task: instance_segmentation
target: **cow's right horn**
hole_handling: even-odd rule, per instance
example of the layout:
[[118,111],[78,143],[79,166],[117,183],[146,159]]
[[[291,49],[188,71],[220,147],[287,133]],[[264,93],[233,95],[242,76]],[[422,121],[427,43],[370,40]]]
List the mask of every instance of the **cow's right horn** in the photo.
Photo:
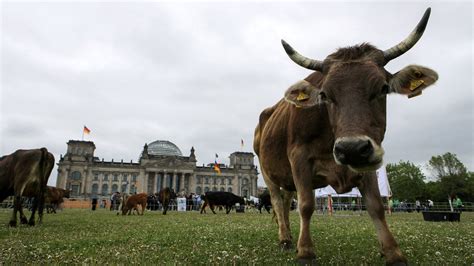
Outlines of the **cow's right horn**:
[[300,54],[295,50],[287,43],[283,40],[281,40],[283,46],[286,52],[292,61],[293,61],[297,64],[305,68],[318,71],[322,71],[323,62],[321,61],[308,58]]
[[403,54],[413,47],[423,34],[430,16],[431,8],[427,8],[422,18],[414,30],[410,34],[408,37],[398,44],[391,48],[384,51],[383,52],[386,63],[395,58]]

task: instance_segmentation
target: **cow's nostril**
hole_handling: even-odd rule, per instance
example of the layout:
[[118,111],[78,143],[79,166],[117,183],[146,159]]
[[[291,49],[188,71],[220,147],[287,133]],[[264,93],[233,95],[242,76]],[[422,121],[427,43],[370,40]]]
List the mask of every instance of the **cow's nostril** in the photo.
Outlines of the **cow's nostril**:
[[374,150],[372,145],[370,141],[368,139],[367,141],[363,141],[359,147],[359,153],[361,157],[365,157],[366,158],[371,156]]
[[334,154],[335,158],[341,163],[344,164],[348,163],[346,162],[345,149],[343,143],[336,143],[334,149]]

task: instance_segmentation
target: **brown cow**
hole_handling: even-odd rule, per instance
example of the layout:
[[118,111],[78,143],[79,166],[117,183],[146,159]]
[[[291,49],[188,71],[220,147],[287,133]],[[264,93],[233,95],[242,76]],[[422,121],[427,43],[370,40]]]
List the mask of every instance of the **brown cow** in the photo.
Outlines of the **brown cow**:
[[48,213],[56,213],[56,210],[60,204],[64,202],[63,198],[69,198],[70,196],[70,190],[67,190],[60,188],[48,186],[47,189],[45,197],[45,205]]
[[433,70],[420,66],[408,66],[393,75],[383,68],[391,60],[401,55],[415,45],[423,33],[431,10],[427,9],[423,17],[415,29],[404,41],[390,49],[383,51],[365,43],[357,46],[342,48],[330,55],[322,62],[302,56],[286,43],[282,42],[287,53],[294,62],[315,72],[288,89],[283,100],[279,101],[276,105],[263,111],[255,131],[254,149],[259,158],[262,173],[271,195],[272,205],[276,214],[279,228],[279,241],[283,248],[289,248],[292,244],[289,221],[289,211],[293,192],[297,192],[299,212],[301,218],[300,231],[297,247],[297,259],[301,264],[314,263],[316,257],[309,231],[310,221],[314,208],[314,189],[330,185],[339,193],[347,192],[357,185],[365,199],[368,211],[374,223],[382,250],[388,264],[397,263],[404,264],[407,260],[402,254],[386,223],[375,172],[381,165],[384,152],[381,146],[386,126],[386,97],[388,93],[398,93],[411,97],[419,95],[421,91],[436,81],[439,76]]
[[143,215],[147,204],[147,193],[142,193],[138,194],[132,195],[124,199],[123,198],[122,211],[122,215],[128,214],[129,215],[131,214],[132,210],[135,210],[140,216],[140,212],[138,210],[138,205],[142,206],[141,207],[141,215]]
[[[0,158],[0,202],[9,196],[14,196],[14,207],[13,214],[10,220],[9,225],[13,227],[17,225],[17,212],[20,212],[20,220],[22,224],[35,225],[35,213],[38,209],[39,223],[42,223],[42,218],[43,214],[45,193],[49,176],[54,166],[54,156],[44,148],[40,149],[24,150],[18,150],[11,154]],[[28,221],[23,212],[22,207],[22,201],[21,197],[25,195],[34,196],[31,218]]]
[[176,199],[176,195],[174,191],[168,187],[161,189],[158,194],[158,199],[161,204],[162,204],[163,208],[163,215],[166,215],[169,205],[172,200]]

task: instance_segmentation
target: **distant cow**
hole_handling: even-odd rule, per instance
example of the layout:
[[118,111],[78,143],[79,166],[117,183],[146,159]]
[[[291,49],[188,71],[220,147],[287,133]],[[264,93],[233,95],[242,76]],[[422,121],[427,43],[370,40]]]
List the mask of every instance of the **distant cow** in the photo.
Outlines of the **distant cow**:
[[141,214],[142,216],[147,205],[147,199],[148,195],[145,193],[141,193],[139,194],[132,195],[128,197],[127,197],[123,200],[122,209],[122,215],[128,214],[129,215],[131,214],[132,210],[135,210],[140,216],[140,212],[138,210],[138,205],[142,206],[141,207]]
[[[37,209],[39,218],[38,222],[41,223],[43,214],[45,195],[48,179],[54,166],[55,157],[44,148],[40,149],[24,150],[18,150],[11,154],[0,158],[0,202],[9,196],[14,196],[14,207],[13,214],[10,220],[9,225],[13,227],[17,225],[17,212],[20,212],[20,220],[22,224],[35,225],[35,214]],[[31,216],[29,222],[22,211],[22,195],[30,195],[34,196]]]
[[258,209],[261,214],[262,212],[262,208],[266,208],[264,209],[269,213],[270,213],[270,209],[272,205],[271,203],[271,199],[270,194],[268,190],[266,190],[261,194],[259,196],[259,200]]
[[226,214],[228,214],[236,203],[238,203],[242,206],[246,204],[243,198],[229,192],[219,192],[215,191],[217,192],[206,192],[204,196],[203,197],[204,202],[201,208],[201,215],[204,211],[206,206],[209,205],[209,206],[211,210],[215,215],[214,206],[219,205],[224,206],[226,210]]
[[177,197],[174,191],[168,187],[161,189],[159,193],[158,194],[158,199],[161,204],[162,204],[163,208],[163,215],[166,215],[170,202],[174,200]]
[[45,197],[45,205],[48,213],[56,213],[56,210],[60,204],[64,202],[63,198],[69,198],[70,196],[70,190],[67,190],[60,188],[48,186],[47,189]]

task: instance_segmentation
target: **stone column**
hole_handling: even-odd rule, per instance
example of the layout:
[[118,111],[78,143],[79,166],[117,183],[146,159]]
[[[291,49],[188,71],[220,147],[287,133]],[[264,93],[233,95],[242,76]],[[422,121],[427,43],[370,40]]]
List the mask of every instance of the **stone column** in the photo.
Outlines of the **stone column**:
[[156,190],[158,193],[161,189],[162,182],[161,177],[161,173],[157,172],[156,175],[157,185]]
[[158,180],[158,174],[156,171],[154,174],[154,180],[153,184],[152,193],[156,193],[157,192]]
[[175,190],[173,191],[177,193],[179,192],[177,191],[176,190],[176,180],[178,176],[176,175],[176,171],[172,174],[171,181],[171,189]]
[[147,189],[148,185],[148,174],[146,171],[144,174],[142,188],[143,188],[142,192],[147,193],[148,193]]

